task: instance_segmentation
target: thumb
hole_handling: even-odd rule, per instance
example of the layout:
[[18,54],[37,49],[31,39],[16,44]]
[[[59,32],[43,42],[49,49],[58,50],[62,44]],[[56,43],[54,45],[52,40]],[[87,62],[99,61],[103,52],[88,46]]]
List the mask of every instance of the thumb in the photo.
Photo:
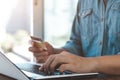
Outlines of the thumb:
[[51,46],[48,42],[47,42],[43,42],[44,45],[48,50],[50,45]]

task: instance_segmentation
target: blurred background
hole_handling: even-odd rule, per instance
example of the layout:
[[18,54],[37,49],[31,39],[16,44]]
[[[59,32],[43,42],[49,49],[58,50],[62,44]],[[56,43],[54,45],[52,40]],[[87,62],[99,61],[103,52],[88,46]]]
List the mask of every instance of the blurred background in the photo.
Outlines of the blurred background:
[[32,61],[33,59],[32,53],[28,51],[28,47],[31,45],[29,43],[30,37],[28,36],[32,35],[41,38],[45,41],[47,41],[55,47],[62,47],[69,38],[71,30],[72,24],[76,11],[77,4],[78,0],[0,0],[0,51],[4,52],[5,55],[12,60],[17,62]]

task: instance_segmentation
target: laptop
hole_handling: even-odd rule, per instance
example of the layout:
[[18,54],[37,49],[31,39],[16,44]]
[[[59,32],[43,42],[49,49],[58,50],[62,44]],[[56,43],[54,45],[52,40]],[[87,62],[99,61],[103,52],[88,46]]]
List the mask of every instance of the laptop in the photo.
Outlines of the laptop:
[[58,78],[65,78],[74,77],[78,77],[87,76],[85,77],[90,76],[96,76],[99,74],[97,73],[88,73],[80,74],[74,73],[67,71],[62,72],[64,73],[60,73],[59,70],[55,70],[54,74],[53,75],[49,75],[43,72],[40,72],[38,68],[42,65],[38,64],[32,63],[19,63],[15,64],[11,61],[1,52],[0,53],[0,74],[2,74],[13,78],[19,80],[46,80]]

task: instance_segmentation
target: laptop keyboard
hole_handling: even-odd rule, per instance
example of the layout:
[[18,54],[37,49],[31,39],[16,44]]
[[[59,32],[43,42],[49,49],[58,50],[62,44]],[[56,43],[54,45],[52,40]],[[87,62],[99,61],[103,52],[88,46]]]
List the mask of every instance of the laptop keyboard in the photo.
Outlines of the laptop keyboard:
[[[52,74],[47,73],[47,75],[45,72],[39,71],[40,65],[38,65],[27,63],[19,63],[21,64],[16,64],[16,66],[20,68],[22,70],[34,73],[39,74],[45,76],[50,76]],[[72,74],[72,72],[66,71],[62,72],[62,73],[58,71],[60,70],[55,70],[53,74],[52,75],[59,75]]]

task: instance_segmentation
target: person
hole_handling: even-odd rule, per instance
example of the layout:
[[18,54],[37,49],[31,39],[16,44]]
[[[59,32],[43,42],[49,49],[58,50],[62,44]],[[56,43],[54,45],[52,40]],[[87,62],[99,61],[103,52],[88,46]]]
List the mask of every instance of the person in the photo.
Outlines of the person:
[[66,70],[78,73],[88,73],[95,72],[109,74],[120,75],[120,29],[120,0],[79,0],[78,3],[77,9],[77,13],[74,20],[71,33],[70,40],[66,42],[66,43],[62,48],[58,49],[52,47],[52,45],[47,42],[45,42],[46,48],[47,46],[47,51],[44,50],[40,48],[37,48],[33,46],[29,47],[29,50],[32,51],[38,63],[45,62],[41,68],[40,66],[40,70],[43,70],[50,71],[52,74],[56,68],[58,68],[60,72],[66,71]]

